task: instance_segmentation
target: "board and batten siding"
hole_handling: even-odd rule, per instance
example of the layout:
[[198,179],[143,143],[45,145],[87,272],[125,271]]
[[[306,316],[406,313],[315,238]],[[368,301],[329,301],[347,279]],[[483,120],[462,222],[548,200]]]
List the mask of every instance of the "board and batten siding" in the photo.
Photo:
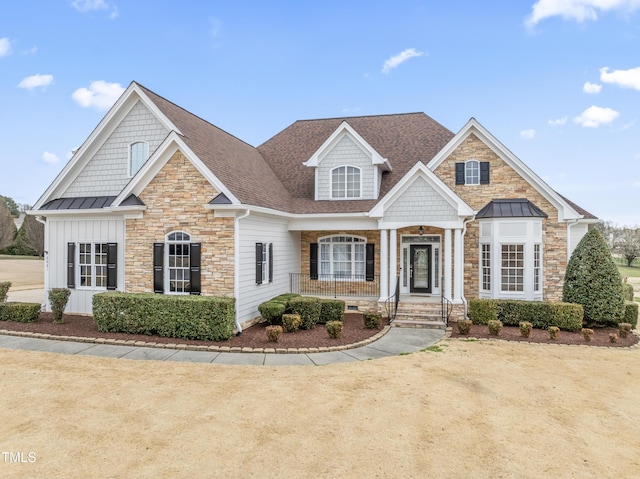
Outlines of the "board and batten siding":
[[376,197],[374,174],[374,170],[377,166],[372,165],[372,158],[362,150],[349,135],[345,135],[338,142],[319,162],[316,173],[318,175],[317,188],[317,197],[322,200],[331,199],[331,175],[334,168],[341,166],[355,166],[361,168],[361,197],[370,199]]
[[458,221],[457,210],[449,203],[422,178],[417,178],[386,210],[384,214],[384,220],[394,222],[409,222],[426,224],[435,221]]
[[[48,288],[67,288],[67,243],[118,243],[117,272],[117,280],[118,290],[122,290],[124,283],[124,250],[125,226],[123,218],[88,218],[76,219],[48,218],[48,225],[49,237],[47,262]],[[105,288],[79,288],[76,281],[76,288],[71,289],[71,294],[65,312],[88,314],[92,314],[92,298],[94,294],[107,291]],[[76,278],[78,274],[77,258],[78,252],[76,247]],[[47,297],[46,310],[51,310]]]
[[[289,273],[296,273],[300,271],[300,232],[289,232],[286,219],[262,216],[253,213],[246,218],[239,220],[239,235],[240,240],[239,255],[240,259],[239,272],[239,297],[236,305],[238,322],[247,321],[259,316],[258,305],[280,294],[289,292]],[[273,282],[256,285],[256,243],[273,243]]]
[[567,262],[569,261],[571,255],[588,230],[588,224],[582,223],[576,224],[569,224],[568,228],[569,230],[569,247],[568,251]]
[[87,165],[64,193],[63,197],[101,196],[118,195],[130,180],[129,171],[129,144],[140,141],[148,142],[150,156],[166,137],[169,132],[158,120],[139,100],[91,159]]

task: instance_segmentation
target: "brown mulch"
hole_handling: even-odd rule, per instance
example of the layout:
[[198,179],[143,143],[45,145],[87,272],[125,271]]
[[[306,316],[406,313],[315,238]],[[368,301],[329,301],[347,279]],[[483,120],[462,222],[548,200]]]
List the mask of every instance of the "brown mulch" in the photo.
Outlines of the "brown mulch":
[[39,321],[32,323],[23,323],[7,321],[0,321],[0,330],[22,331],[63,336],[116,339],[150,342],[166,344],[173,343],[208,346],[213,345],[235,347],[266,348],[302,348],[331,347],[349,345],[368,339],[378,333],[379,329],[364,329],[362,313],[345,313],[343,324],[343,335],[341,339],[334,339],[329,337],[324,325],[320,324],[309,330],[299,330],[293,333],[283,333],[278,343],[268,341],[265,329],[268,323],[260,323],[244,330],[240,336],[233,337],[226,341],[205,341],[170,338],[153,335],[100,332],[91,316],[64,314],[64,324],[57,324],[53,323],[52,313],[41,313]]
[[561,330],[556,340],[551,340],[548,330],[537,329],[533,329],[528,338],[522,337],[518,326],[504,326],[499,336],[490,336],[487,325],[472,325],[469,335],[463,335],[459,333],[457,326],[454,322],[451,337],[463,339],[469,338],[484,339],[499,339],[513,341],[521,341],[533,343],[547,343],[579,345],[619,347],[627,347],[638,343],[639,339],[635,334],[630,333],[627,338],[623,338],[619,337],[616,343],[610,342],[609,333],[619,334],[618,328],[608,327],[593,327],[594,334],[591,341],[587,342],[580,331],[576,332],[563,331]]

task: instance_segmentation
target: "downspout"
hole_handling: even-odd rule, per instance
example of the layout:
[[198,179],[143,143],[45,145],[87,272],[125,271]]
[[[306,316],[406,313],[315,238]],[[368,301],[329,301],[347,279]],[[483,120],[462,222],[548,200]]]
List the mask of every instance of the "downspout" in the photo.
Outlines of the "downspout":
[[236,314],[235,325],[239,336],[242,332],[242,328],[238,318],[238,304],[240,296],[240,286],[239,282],[240,272],[240,226],[239,221],[249,216],[251,211],[248,209],[240,216],[236,216],[234,223],[234,294],[236,302]]
[[49,310],[48,306],[48,300],[49,280],[49,241],[48,222],[46,221],[46,217],[39,216],[35,216],[36,221],[44,225],[44,249],[43,253],[44,257],[44,299],[45,311]]
[[[461,299],[463,304],[464,310],[464,318],[468,320],[468,304],[464,294],[464,281],[461,293]],[[467,224],[475,219],[475,213],[474,216],[468,219],[463,222],[462,239],[462,248],[464,253],[464,238],[466,234]],[[464,268],[462,268],[463,272],[464,275]]]

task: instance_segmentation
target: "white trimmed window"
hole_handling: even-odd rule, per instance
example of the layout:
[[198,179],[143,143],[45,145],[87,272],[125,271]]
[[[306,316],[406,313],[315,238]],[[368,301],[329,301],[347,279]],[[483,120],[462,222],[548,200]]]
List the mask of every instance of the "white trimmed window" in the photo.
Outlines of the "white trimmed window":
[[541,244],[534,244],[534,271],[533,269],[534,275],[533,284],[534,292],[540,292],[541,290]]
[[470,160],[465,163],[465,185],[480,185],[480,168],[478,160]]
[[78,268],[79,278],[78,287],[85,288],[102,288],[106,289],[107,285],[107,243],[78,243]]
[[491,245],[486,243],[481,245],[481,285],[483,291],[491,291]]
[[166,278],[168,282],[164,290],[169,293],[188,293],[191,291],[190,272],[190,235],[183,232],[173,232],[166,236],[167,273]]
[[331,197],[335,199],[346,198],[361,198],[361,172],[360,168],[352,166],[342,166],[333,169],[331,173]]
[[129,176],[132,177],[136,174],[147,160],[149,156],[149,146],[147,142],[135,142],[130,145],[129,150]]
[[365,280],[366,268],[366,239],[357,237],[347,236],[332,236],[319,239],[319,251],[320,279],[331,279],[336,276],[340,278],[349,279],[358,279]]
[[502,259],[501,272],[501,291],[506,292],[520,292],[524,291],[524,244],[503,244],[501,248]]

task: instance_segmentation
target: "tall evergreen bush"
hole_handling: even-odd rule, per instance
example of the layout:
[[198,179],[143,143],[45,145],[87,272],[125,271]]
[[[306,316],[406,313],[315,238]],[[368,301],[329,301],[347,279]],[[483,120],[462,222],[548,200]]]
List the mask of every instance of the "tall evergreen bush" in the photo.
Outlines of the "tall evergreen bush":
[[590,325],[617,325],[624,315],[624,301],[621,277],[611,255],[609,248],[601,234],[597,229],[593,228],[587,232],[575,249],[568,264],[565,274],[563,293],[563,302],[582,304],[584,311],[584,320]]

